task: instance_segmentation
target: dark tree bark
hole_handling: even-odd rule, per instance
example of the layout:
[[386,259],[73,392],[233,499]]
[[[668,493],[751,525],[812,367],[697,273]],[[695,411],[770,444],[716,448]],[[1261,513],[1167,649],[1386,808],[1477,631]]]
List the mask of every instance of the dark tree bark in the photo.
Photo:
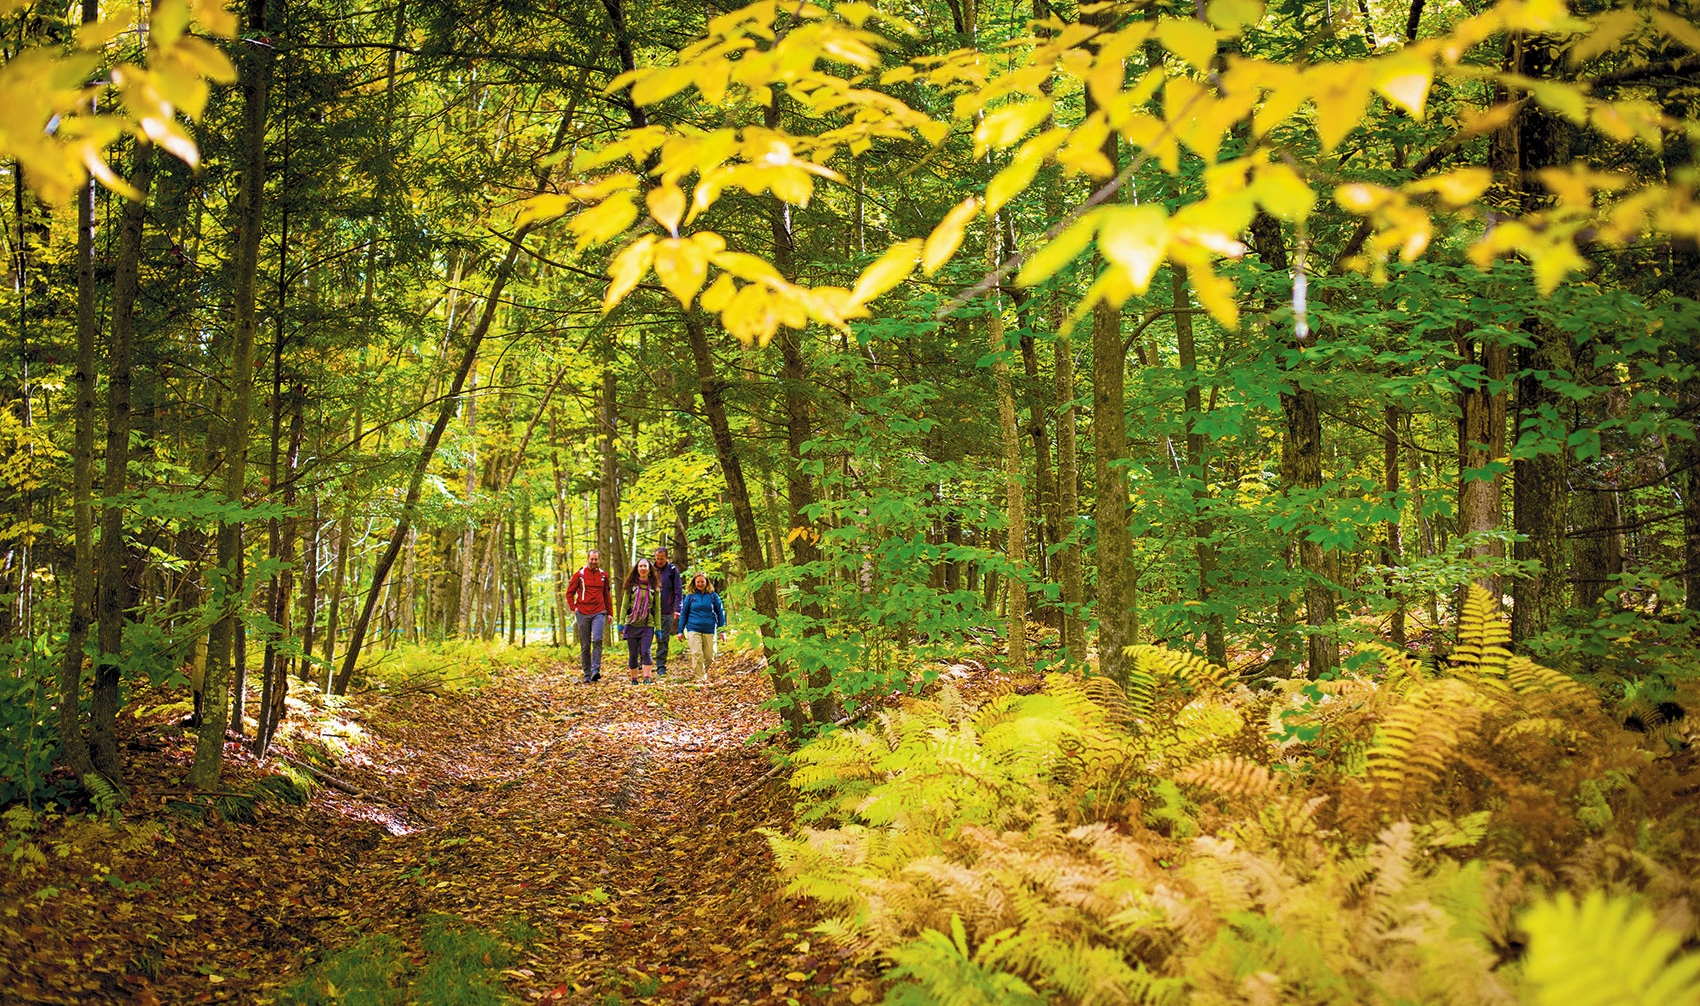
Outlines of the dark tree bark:
[[[71,378],[74,429],[72,506],[73,514],[73,564],[66,646],[58,676],[61,746],[60,759],[79,781],[94,768],[80,714],[84,653],[94,608],[94,507],[93,490],[96,342],[99,337],[95,306],[94,248],[94,185],[91,179],[77,193],[77,252],[76,365]],[[84,24],[98,20],[98,0],[83,0],[81,14]]]
[[[760,534],[740,460],[737,453],[724,406],[724,382],[717,371],[701,316],[694,312],[686,312],[685,324],[703,401],[703,414],[708,423],[732,507],[744,566],[747,574],[759,574],[768,568],[764,561]],[[764,623],[760,628],[760,637],[768,673],[776,693],[781,698],[780,712],[792,737],[798,737],[806,732],[808,721],[802,706],[795,702],[785,701],[795,687],[788,674],[771,659],[768,640],[778,625],[777,594],[771,582],[764,582],[754,591],[754,604]]]
[[[110,500],[127,490],[132,419],[131,404],[136,318],[145,212],[155,168],[155,151],[149,146],[139,151],[130,182],[142,199],[124,204],[112,301],[108,367],[107,422],[103,492]],[[123,507],[114,503],[103,510],[97,559],[99,575],[95,609],[100,657],[96,660],[91,709],[90,745],[96,770],[116,785],[122,776],[115,735],[118,706],[123,631],[131,604],[125,570],[127,563]]]

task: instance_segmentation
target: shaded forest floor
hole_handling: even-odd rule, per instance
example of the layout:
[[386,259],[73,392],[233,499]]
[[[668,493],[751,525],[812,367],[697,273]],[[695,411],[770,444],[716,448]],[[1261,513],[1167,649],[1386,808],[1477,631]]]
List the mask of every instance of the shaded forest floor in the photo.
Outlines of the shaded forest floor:
[[[121,824],[46,818],[34,832],[7,836],[36,845],[47,860],[27,877],[0,867],[0,1002],[161,1004],[338,1000],[318,962],[376,933],[395,938],[404,962],[423,963],[422,937],[432,919],[448,915],[495,937],[503,948],[490,973],[516,1002],[820,1003],[869,1001],[873,974],[810,940],[811,911],[776,887],[766,842],[753,828],[789,824],[789,802],[761,750],[746,740],[774,721],[759,705],[772,692],[751,656],[723,655],[710,686],[698,690],[673,675],[664,686],[577,685],[571,666],[506,669],[477,691],[439,695],[417,690],[357,698],[333,715],[313,707],[296,710],[280,748],[301,758],[313,750],[345,790],[320,785],[304,805],[260,801],[250,823],[184,820],[177,784],[192,757],[193,739],[160,710],[126,718],[123,737],[135,792]],[[225,783],[234,794],[268,771],[232,744]]]

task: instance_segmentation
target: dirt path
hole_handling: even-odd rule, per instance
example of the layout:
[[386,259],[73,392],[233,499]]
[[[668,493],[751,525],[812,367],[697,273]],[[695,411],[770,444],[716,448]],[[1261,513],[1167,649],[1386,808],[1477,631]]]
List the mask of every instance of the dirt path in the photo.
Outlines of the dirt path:
[[776,787],[757,787],[733,805],[727,800],[760,778],[769,764],[745,739],[774,722],[758,705],[766,684],[747,657],[723,661],[711,686],[575,685],[565,673],[513,678],[468,698],[410,700],[382,712],[382,738],[366,747],[375,774],[430,782],[417,807],[431,818],[431,826],[383,843],[352,894],[360,906],[354,918],[363,930],[406,929],[431,912],[447,912],[492,930],[519,919],[544,934],[514,976],[517,991],[559,1001],[583,1001],[590,994],[650,992],[645,1001],[740,1003],[832,1000],[832,968],[807,951],[809,917],[795,911],[770,880],[766,843],[751,829],[788,820]]
[[[502,976],[517,1002],[778,1004],[866,1001],[870,974],[810,941],[813,914],[777,889],[766,844],[753,828],[789,824],[788,800],[778,783],[756,785],[770,765],[748,738],[774,722],[759,706],[769,687],[749,657],[723,657],[711,686],[576,685],[571,668],[503,672],[484,690],[441,696],[421,694],[358,703],[352,719],[364,733],[333,771],[373,800],[322,787],[303,808],[264,804],[255,823],[185,823],[164,812],[170,780],[186,765],[194,739],[163,724],[138,723],[129,739],[137,797],[117,831],[85,830],[77,851],[23,880],[0,873],[0,996],[2,1002],[269,1003],[320,959],[371,933],[389,934],[416,951],[427,919],[442,912],[486,931],[519,934],[525,948]],[[227,784],[235,787],[257,770],[233,748]],[[37,836],[45,849],[75,823],[48,824]],[[101,860],[93,876],[78,856]]]

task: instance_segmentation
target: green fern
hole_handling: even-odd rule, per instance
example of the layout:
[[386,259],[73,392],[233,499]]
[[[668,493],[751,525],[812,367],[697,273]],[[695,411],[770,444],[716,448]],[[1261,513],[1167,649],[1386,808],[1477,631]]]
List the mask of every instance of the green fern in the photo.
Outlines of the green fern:
[[1678,933],[1661,928],[1652,914],[1626,899],[1595,890],[1588,893],[1579,905],[1568,892],[1533,907],[1522,919],[1530,936],[1524,974],[1536,987],[1541,1006],[1692,1006],[1700,1001],[1700,954],[1688,953],[1672,959],[1683,940]]
[[109,818],[116,817],[124,801],[119,791],[106,779],[97,773],[89,772],[83,775],[80,780],[90,799],[91,805],[98,815]]
[[982,945],[977,953],[970,950],[961,918],[952,917],[952,935],[947,936],[935,929],[926,930],[917,938],[892,950],[891,957],[898,965],[887,975],[897,981],[890,988],[884,1001],[887,1006],[1041,1006],[1046,1001],[1019,977],[987,965],[984,959],[989,948],[994,949],[1011,935],[1007,931],[996,935]]

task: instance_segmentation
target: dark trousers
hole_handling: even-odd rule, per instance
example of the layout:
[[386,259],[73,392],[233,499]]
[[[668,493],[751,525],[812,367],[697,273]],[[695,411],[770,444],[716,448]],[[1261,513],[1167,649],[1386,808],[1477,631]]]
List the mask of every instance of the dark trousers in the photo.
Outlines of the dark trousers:
[[657,637],[654,644],[655,662],[658,672],[665,672],[669,650],[669,641],[677,630],[677,614],[664,614],[660,617],[661,625],[657,632]]

